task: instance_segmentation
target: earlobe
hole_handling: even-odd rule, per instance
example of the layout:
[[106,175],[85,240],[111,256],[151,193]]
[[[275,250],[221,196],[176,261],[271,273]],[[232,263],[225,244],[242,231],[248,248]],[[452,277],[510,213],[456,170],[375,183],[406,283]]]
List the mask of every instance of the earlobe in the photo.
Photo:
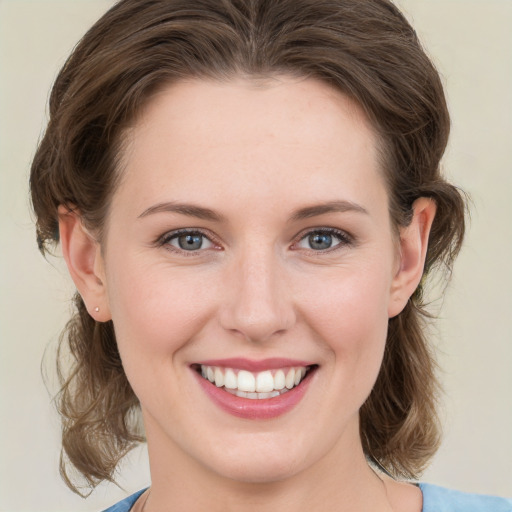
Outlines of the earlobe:
[[100,245],[83,225],[79,212],[65,205],[60,205],[58,209],[60,239],[63,255],[72,278],[87,307],[89,314],[97,321],[104,322],[111,319],[105,281],[103,258]]
[[409,225],[400,229],[400,258],[398,270],[392,281],[390,300],[388,311],[389,318],[396,316],[402,311],[409,299],[416,289],[422,278],[430,232],[436,211],[436,203],[430,198],[423,197],[416,200],[413,205],[413,217]]

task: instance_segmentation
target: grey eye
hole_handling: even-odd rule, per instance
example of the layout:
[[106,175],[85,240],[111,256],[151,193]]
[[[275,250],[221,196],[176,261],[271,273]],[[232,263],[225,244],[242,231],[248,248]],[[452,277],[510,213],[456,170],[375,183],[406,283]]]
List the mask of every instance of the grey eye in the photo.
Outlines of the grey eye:
[[327,233],[313,233],[308,236],[308,242],[311,249],[318,250],[325,250],[330,248],[333,244],[333,238],[331,234]]
[[172,246],[185,251],[195,251],[208,248],[212,246],[212,243],[207,237],[200,233],[183,233],[172,236],[168,243]]
[[341,244],[346,245],[350,245],[350,239],[344,233],[327,229],[325,230],[317,230],[307,233],[298,243],[296,247],[309,250],[318,251],[326,251],[335,247]]
[[203,239],[202,235],[180,235],[177,240],[180,248],[184,250],[197,250],[201,248],[203,243]]

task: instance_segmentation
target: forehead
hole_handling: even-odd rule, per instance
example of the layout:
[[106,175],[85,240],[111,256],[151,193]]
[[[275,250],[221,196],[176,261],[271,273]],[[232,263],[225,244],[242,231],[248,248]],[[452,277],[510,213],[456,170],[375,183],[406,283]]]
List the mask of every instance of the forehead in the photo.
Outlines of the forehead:
[[[331,187],[334,179],[351,192],[363,191],[370,182],[384,183],[379,168],[377,136],[360,107],[345,95],[318,80],[286,77],[275,77],[259,81],[238,79],[227,82],[196,80],[179,82],[162,89],[151,99],[133,127],[127,132],[123,164],[124,179],[120,188],[130,188],[137,193],[137,200],[155,200],[170,193],[193,193],[198,200],[208,200],[215,187],[230,188],[235,195],[266,193],[276,186],[300,200],[324,200],[326,187]],[[263,183],[269,183],[269,190],[264,190]]]
[[[372,146],[376,138],[372,126],[358,104],[339,91],[318,80],[285,76],[276,76],[263,79],[237,78],[230,81],[196,80],[181,81],[162,88],[151,97],[134,127],[139,138],[146,132],[170,128],[176,129],[174,136],[180,132],[185,136],[189,135],[191,140],[200,137],[204,143],[217,143],[236,138],[237,142],[245,142],[252,146],[266,136],[282,137],[286,135],[289,143],[309,141],[314,144],[332,145],[333,138],[340,134],[340,120],[348,120],[353,126],[367,131],[367,142]],[[223,129],[220,133],[210,130],[212,122]],[[281,130],[284,126],[288,127],[284,134]],[[338,140],[341,148],[344,141]]]

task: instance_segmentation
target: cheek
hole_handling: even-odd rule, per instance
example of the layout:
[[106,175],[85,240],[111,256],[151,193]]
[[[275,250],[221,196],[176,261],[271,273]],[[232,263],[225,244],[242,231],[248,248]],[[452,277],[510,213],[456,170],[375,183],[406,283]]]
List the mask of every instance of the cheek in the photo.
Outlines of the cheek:
[[389,282],[389,272],[384,268],[374,268],[372,272],[368,269],[360,272],[335,272],[330,278],[317,284],[311,291],[303,309],[309,327],[313,329],[315,337],[320,340],[334,359],[338,373],[333,378],[343,379],[346,386],[364,388],[369,393],[377,376],[381,364],[386,341],[388,322]]
[[111,312],[120,351],[124,361],[130,357],[145,358],[157,354],[163,358],[156,361],[161,363],[170,358],[200,330],[211,310],[213,302],[213,288],[201,286],[208,277],[181,270],[173,271],[164,265],[154,264],[145,266],[133,264],[126,261],[111,273],[108,285],[113,292],[109,297]]
[[180,398],[186,397],[187,384],[181,382],[184,377],[182,349],[192,343],[210,317],[214,299],[212,287],[200,287],[203,277],[189,272],[171,272],[168,266],[154,264],[145,266],[133,264],[125,260],[109,275],[109,288],[114,291],[109,298],[118,347],[125,373],[135,393],[143,406],[152,410],[171,411],[179,409],[180,401],[176,402],[177,398],[170,390],[181,389]]
[[304,310],[309,318],[309,322],[315,325],[320,330],[329,334],[329,339],[349,339],[354,341],[365,333],[386,330],[388,315],[387,315],[390,293],[389,278],[385,272],[371,272],[363,270],[357,273],[348,271],[333,272],[327,278],[317,281],[312,287],[310,280],[308,288],[309,292],[304,298]]

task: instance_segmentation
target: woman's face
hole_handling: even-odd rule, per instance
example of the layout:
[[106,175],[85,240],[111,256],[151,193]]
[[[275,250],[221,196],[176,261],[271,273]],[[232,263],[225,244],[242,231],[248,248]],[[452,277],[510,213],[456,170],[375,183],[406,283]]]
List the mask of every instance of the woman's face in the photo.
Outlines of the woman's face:
[[99,273],[105,284],[107,309],[113,320],[125,371],[142,407],[150,452],[155,463],[199,470],[242,481],[275,481],[347,455],[361,455],[357,413],[373,387],[382,359],[389,317],[399,312],[403,304],[395,297],[399,270],[398,243],[390,223],[387,192],[377,157],[376,138],[362,111],[344,95],[319,82],[281,77],[262,83],[241,80],[228,83],[193,81],[174,84],[155,96],[128,135],[120,183],[111,204]]

